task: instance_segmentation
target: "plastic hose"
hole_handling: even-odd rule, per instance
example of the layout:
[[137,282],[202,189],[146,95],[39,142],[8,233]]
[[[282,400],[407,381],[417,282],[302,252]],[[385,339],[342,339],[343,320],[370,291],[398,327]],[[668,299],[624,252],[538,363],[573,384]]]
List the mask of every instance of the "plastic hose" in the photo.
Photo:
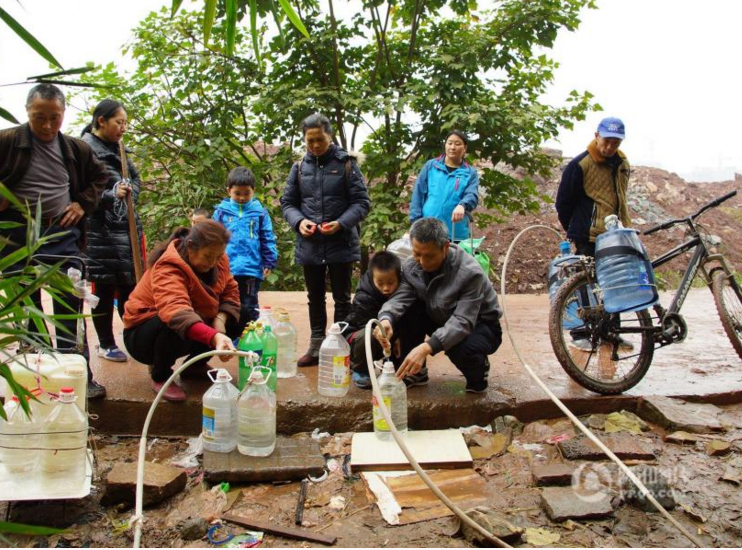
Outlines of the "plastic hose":
[[365,344],[368,369],[371,380],[373,393],[376,398],[379,408],[388,426],[393,437],[409,462],[423,481],[440,500],[465,523],[498,547],[508,548],[512,547],[476,523],[440,490],[421,467],[406,445],[403,438],[399,433],[396,428],[382,396],[376,376],[373,360],[371,342],[371,337],[374,325],[378,326],[385,338],[386,336],[383,326],[375,318],[367,323],[365,331]]
[[626,475],[652,505],[689,540],[697,547],[701,548],[705,546],[672,517],[667,511],[654,497],[638,477],[599,439],[588,429],[544,383],[526,362],[523,358],[510,330],[505,298],[506,294],[505,290],[507,267],[511,253],[521,236],[530,230],[541,229],[548,230],[556,234],[560,241],[563,240],[561,234],[551,227],[544,225],[533,225],[522,230],[511,243],[504,261],[501,282],[501,288],[503,315],[506,325],[506,331],[517,357],[527,372],[536,383],[575,425],[584,434],[604,452]]
[[163,385],[153,401],[146,418],[144,424],[139,446],[135,500],[135,514],[130,520],[130,524],[134,525],[134,548],[140,548],[142,525],[144,519],[143,514],[143,491],[144,471],[148,430],[155,411],[161,400],[164,393],[177,376],[187,368],[195,363],[216,355],[233,355],[248,358],[254,353],[249,351],[225,350],[221,351],[213,350],[200,354],[185,362],[176,370],[173,373]]

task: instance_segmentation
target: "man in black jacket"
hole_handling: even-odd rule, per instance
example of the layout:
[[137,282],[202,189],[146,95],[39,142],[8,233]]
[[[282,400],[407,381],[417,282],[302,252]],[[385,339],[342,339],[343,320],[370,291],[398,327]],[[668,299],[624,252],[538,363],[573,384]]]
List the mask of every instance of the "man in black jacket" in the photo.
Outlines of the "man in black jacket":
[[[84,237],[85,217],[96,208],[108,178],[105,167],[98,161],[88,145],[60,132],[65,112],[65,97],[59,88],[50,84],[39,84],[29,91],[26,106],[29,122],[0,132],[0,180],[22,203],[26,203],[33,213],[38,202],[41,209],[41,235],[59,235],[39,248],[35,253],[41,255],[79,256]],[[5,256],[26,245],[26,220],[21,212],[12,207],[4,197],[0,202],[0,221],[22,223],[22,227],[0,230],[0,237],[6,239],[6,245],[1,254]],[[57,341],[57,349],[74,352],[77,329],[77,319],[60,321],[69,332]],[[100,398],[106,396],[105,388],[92,379],[92,373],[88,367],[88,398]],[[61,297],[71,309],[79,312],[79,299],[72,294]],[[69,314],[69,309],[54,301],[55,315]],[[63,271],[78,264],[73,262],[62,266]],[[24,265],[14,265],[8,271],[22,269]],[[40,294],[34,297],[40,308],[41,300]],[[88,359],[87,343],[83,355]]]

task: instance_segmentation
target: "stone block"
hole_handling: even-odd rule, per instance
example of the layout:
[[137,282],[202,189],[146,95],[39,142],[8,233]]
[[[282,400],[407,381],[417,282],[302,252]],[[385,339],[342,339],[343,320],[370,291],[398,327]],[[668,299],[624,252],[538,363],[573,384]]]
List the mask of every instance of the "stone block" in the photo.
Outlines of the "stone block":
[[[676,502],[674,492],[667,480],[658,468],[648,465],[640,465],[631,468],[631,470],[642,482],[657,501],[661,505],[667,510],[671,510],[676,506]],[[658,510],[655,507],[640,491],[626,475],[621,480],[622,496],[625,501],[642,510],[649,512],[654,512]]]
[[613,514],[613,508],[611,502],[612,498],[608,493],[598,492],[582,493],[570,487],[548,487],[543,489],[541,495],[544,508],[551,519],[556,522],[560,522],[570,519],[582,520],[602,518]]
[[[184,470],[168,465],[146,462],[145,464],[143,492],[143,506],[156,504],[182,491],[186,487],[187,476]],[[101,500],[102,505],[111,505],[121,503],[135,504],[136,481],[137,475],[137,466],[136,462],[116,464],[107,475],[105,492]]]
[[542,465],[534,467],[532,472],[534,480],[537,486],[557,485],[562,486],[571,485],[574,467],[566,464],[558,463],[550,463],[552,464]]
[[[623,460],[656,460],[656,455],[651,445],[636,435],[623,432],[608,434],[599,434],[598,438],[617,456]],[[603,460],[608,458],[588,437],[579,436],[579,437],[558,443],[562,456],[565,460]]]
[[655,423],[671,431],[683,431],[695,433],[705,433],[722,431],[723,427],[720,421],[720,414],[724,411],[711,404],[685,402],[687,401],[661,396],[648,396],[640,399],[637,412],[640,417],[647,421]]
[[324,471],[325,461],[317,442],[308,437],[292,438],[278,437],[276,447],[271,455],[267,457],[252,457],[243,455],[236,449],[230,453],[215,453],[204,451],[203,464],[206,479],[212,483],[228,482],[233,483],[284,481],[304,479],[308,476],[317,477],[322,475]]

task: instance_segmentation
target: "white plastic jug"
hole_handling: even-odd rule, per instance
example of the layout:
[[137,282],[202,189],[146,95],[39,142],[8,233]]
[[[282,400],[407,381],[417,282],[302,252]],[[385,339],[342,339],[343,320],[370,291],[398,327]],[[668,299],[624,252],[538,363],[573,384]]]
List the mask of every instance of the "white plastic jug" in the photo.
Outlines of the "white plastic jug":
[[14,395],[4,408],[7,417],[6,421],[0,420],[0,462],[4,465],[7,472],[14,475],[20,474],[35,475],[39,463],[40,429],[39,421],[32,412],[31,417],[27,415],[20,405],[19,399]]
[[268,386],[264,373],[265,367],[258,367],[252,371],[250,378],[238,401],[238,451],[242,454],[250,456],[262,457],[269,456],[275,448],[276,442],[276,395]]
[[[84,356],[75,354],[47,353],[20,354],[7,362],[16,381],[27,389],[32,390],[39,385],[44,392],[38,396],[40,400],[47,405],[57,403],[54,399],[59,394],[61,387],[69,387],[73,389],[77,398],[76,405],[84,413],[86,406],[87,378],[87,366]],[[5,403],[8,402],[12,393],[8,388],[3,377],[2,383],[5,387]]]
[[334,323],[331,327],[327,336],[320,347],[318,379],[318,391],[320,395],[331,397],[343,397],[348,393],[350,382],[350,346],[342,335],[343,325],[347,326],[347,323]]
[[41,446],[43,450],[40,457],[40,475],[45,485],[53,492],[66,493],[79,489],[85,483],[87,453],[88,421],[87,417],[75,404],[76,397],[73,387],[64,387],[60,389],[58,402],[42,425],[42,437]]
[[226,369],[214,369],[207,372],[210,378],[214,383],[204,395],[202,401],[202,436],[204,449],[212,452],[229,453],[237,446],[237,401],[240,393],[231,382],[232,378]]
[[278,342],[277,371],[278,378],[288,378],[297,375],[297,341],[298,335],[296,329],[291,322],[288,312],[278,312],[278,320],[274,328],[273,332]]
[[[397,431],[404,434],[407,430],[407,388],[403,381],[396,377],[394,365],[391,361],[386,361],[378,381],[382,397]],[[374,431],[378,439],[391,439],[391,431],[381,412],[377,398],[373,394],[373,421]]]

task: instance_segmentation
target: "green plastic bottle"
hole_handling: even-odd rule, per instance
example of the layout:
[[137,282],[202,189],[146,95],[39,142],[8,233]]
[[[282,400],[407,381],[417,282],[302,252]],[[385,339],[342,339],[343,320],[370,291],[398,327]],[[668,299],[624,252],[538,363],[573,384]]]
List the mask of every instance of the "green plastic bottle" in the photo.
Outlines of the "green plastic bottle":
[[272,331],[271,326],[265,325],[262,341],[263,346],[261,360],[261,365],[270,369],[271,373],[267,383],[268,387],[274,392],[276,392],[277,384],[277,362],[278,342],[276,337]]
[[[261,358],[263,349],[263,343],[259,335],[258,336],[255,323],[248,323],[238,344],[238,350],[243,351],[251,351],[255,353]],[[245,386],[252,371],[252,367],[244,357],[239,357],[239,370],[238,387],[241,391]]]

